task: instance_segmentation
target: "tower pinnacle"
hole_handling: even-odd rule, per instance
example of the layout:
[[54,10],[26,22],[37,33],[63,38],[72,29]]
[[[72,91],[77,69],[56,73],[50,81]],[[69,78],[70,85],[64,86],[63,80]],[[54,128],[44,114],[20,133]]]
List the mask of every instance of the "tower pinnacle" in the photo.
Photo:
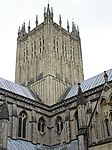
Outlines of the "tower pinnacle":
[[59,15],[59,24],[61,27],[62,24],[61,15]]
[[53,10],[52,6],[50,10],[49,4],[48,2],[47,10],[46,12],[46,7],[44,7],[44,20],[48,19],[47,20],[47,22],[53,21]]
[[[35,21],[36,24],[34,29],[31,30],[31,25],[29,20],[28,29],[28,33],[26,32],[25,27],[25,23],[23,23],[22,28],[23,29],[19,29],[18,34],[19,32],[18,40],[17,49],[16,74],[15,72],[16,76],[15,78],[17,83],[30,87],[32,90],[36,92],[36,93],[45,104],[50,105],[55,104],[59,99],[62,94],[66,88],[75,82],[76,83],[77,83],[83,80],[83,70],[81,52],[81,47],[80,42],[78,37],[76,41],[77,34],[77,30],[74,23],[73,24],[72,32],[71,33],[69,29],[70,27],[68,20],[67,23],[67,33],[66,30],[62,27],[62,23],[61,14],[59,17],[59,22],[58,24],[53,21],[53,9],[49,4],[49,0],[48,2],[48,6],[44,8],[44,21],[40,24],[38,24],[38,16],[36,16]],[[75,62],[74,60],[75,57]]]
[[29,22],[28,27],[28,31],[29,33],[31,28],[30,25],[30,19]]
[[67,19],[67,27],[68,33],[70,28],[69,25],[69,21]]
[[38,15],[36,15],[36,28],[38,25]]

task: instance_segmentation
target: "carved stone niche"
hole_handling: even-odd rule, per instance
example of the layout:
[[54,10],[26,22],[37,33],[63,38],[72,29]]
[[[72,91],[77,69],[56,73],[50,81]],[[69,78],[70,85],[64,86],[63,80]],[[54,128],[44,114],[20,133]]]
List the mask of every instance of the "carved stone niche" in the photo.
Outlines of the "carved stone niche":
[[104,112],[103,116],[104,114],[104,118],[107,118],[108,116],[108,112]]
[[105,86],[103,90],[106,92],[110,89],[109,88],[108,86]]

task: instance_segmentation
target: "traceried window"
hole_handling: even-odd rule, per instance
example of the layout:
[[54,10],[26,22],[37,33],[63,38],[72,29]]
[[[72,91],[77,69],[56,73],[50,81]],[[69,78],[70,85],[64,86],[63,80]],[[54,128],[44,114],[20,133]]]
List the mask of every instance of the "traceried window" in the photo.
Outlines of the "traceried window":
[[89,139],[91,143],[94,143],[96,139],[95,128],[93,124],[92,124],[90,128],[90,139]]
[[34,48],[32,43],[31,45],[31,58],[35,57],[34,56]]
[[57,48],[58,46],[58,37],[57,39]]
[[95,121],[96,119],[95,124],[96,137],[97,139],[101,138],[99,137],[100,135],[99,131],[100,133],[99,122],[99,114],[96,110],[95,117]]
[[112,131],[112,111],[109,116],[110,116],[110,125]]
[[34,41],[34,50],[36,50],[36,43]]
[[44,38],[43,40],[43,46],[44,44]]
[[112,102],[112,97],[111,95],[110,101]]
[[25,50],[24,48],[23,60],[24,63],[25,61],[25,56],[26,58]]
[[55,40],[54,38],[53,42],[54,40],[53,44],[54,43],[55,46]]
[[56,131],[57,133],[61,133],[63,129],[63,122],[61,117],[59,115],[56,120]]
[[40,48],[41,46],[41,37],[40,39]]
[[107,135],[108,136],[110,136],[109,126],[109,122],[107,118],[105,120],[105,124]]
[[25,111],[21,111],[23,112],[20,112],[19,117],[18,131],[18,137],[25,138],[26,138],[26,131],[27,117],[27,113]]
[[43,117],[41,117],[38,122],[38,129],[41,134],[44,134],[45,133],[45,129],[46,125],[45,121]]

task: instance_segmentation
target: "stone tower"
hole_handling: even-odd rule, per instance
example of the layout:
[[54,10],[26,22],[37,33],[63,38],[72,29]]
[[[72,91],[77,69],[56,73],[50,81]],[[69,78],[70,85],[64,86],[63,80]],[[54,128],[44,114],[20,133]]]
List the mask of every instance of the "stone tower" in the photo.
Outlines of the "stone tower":
[[48,9],[44,8],[44,21],[40,24],[38,26],[38,18],[36,15],[36,26],[32,31],[30,26],[30,22],[29,20],[28,30],[28,34],[26,31],[25,27],[25,23],[23,23],[21,30],[19,27],[17,42],[16,65],[15,82],[29,87],[42,99],[43,103],[50,105],[55,104],[58,100],[67,87],[73,84],[80,82],[83,78],[83,66],[81,50],[81,42],[79,34],[79,30],[75,25],[73,21],[72,26],[72,30],[70,33],[69,28],[69,23],[67,20],[67,30],[65,30],[62,26],[61,15],[59,18],[59,24],[55,23],[53,20],[53,8],[49,9],[49,3],[47,8]]

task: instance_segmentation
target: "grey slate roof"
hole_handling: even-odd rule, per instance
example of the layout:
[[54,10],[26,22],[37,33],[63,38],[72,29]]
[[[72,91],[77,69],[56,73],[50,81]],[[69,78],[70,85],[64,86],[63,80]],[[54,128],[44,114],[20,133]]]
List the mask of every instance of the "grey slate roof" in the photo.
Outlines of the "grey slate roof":
[[[11,82],[2,78],[0,78],[0,88],[16,94],[30,99],[35,100],[35,97],[33,93],[28,87],[25,87],[21,85]],[[103,84],[104,84],[104,73],[102,73],[86,80],[82,81],[81,84],[82,92],[85,92],[89,90],[99,86]],[[74,85],[74,87],[73,85],[67,94],[64,99],[65,99],[65,100],[74,96],[76,96],[78,91],[76,90],[78,89],[77,85]],[[111,69],[107,71],[108,76],[108,80],[111,81],[112,79],[112,69]],[[38,99],[38,96],[37,97]]]
[[[100,73],[102,74],[99,74],[93,77],[88,79],[81,82],[81,86],[82,92],[85,92],[89,90],[99,86],[103,84],[104,84],[104,73]],[[65,100],[72,97],[77,95],[78,91],[78,87],[79,86],[75,85],[71,87],[71,89],[65,98]],[[112,69],[111,69],[107,71],[108,79],[108,81],[111,81],[112,79]]]
[[32,93],[29,88],[23,86],[9,81],[2,78],[0,78],[0,89],[3,89],[8,91],[22,96],[30,99],[35,100],[35,99]]
[[50,147],[44,146],[41,144],[39,144],[35,145],[30,142],[25,141],[21,140],[14,140],[9,138],[8,140],[7,149],[8,150],[64,150],[65,146],[66,148],[66,150],[78,150],[78,145],[77,140],[73,141],[69,144],[63,145],[61,144],[56,146]]

